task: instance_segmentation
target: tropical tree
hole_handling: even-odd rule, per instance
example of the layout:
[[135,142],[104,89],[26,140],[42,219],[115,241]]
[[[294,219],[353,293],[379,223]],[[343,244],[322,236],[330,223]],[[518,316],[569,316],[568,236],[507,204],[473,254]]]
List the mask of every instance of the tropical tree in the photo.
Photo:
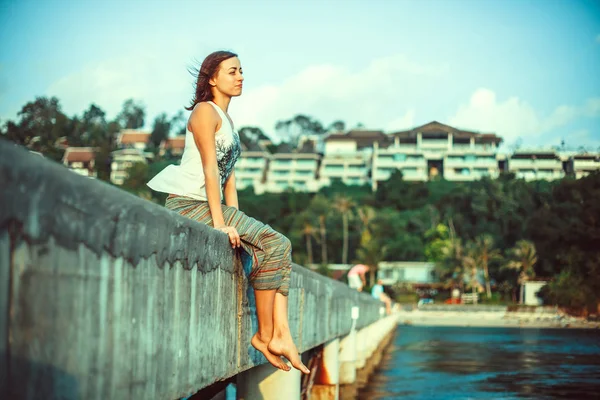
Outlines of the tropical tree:
[[145,107],[141,103],[137,103],[132,99],[128,99],[123,103],[122,110],[117,117],[117,121],[121,126],[122,128],[129,129],[138,129],[144,127],[145,113]]
[[329,200],[324,196],[320,194],[316,194],[311,201],[309,208],[313,214],[317,216],[318,220],[321,251],[321,264],[328,264],[327,243],[327,235],[326,220],[327,216],[330,212],[331,208]]
[[450,238],[450,229],[445,225],[440,223],[426,231],[425,236],[427,243],[424,251],[426,260],[432,262],[442,262],[444,258],[444,249],[451,245]]
[[318,120],[302,114],[299,114],[288,120],[281,120],[276,122],[275,129],[281,138],[295,147],[298,143],[300,137],[307,135],[320,135],[325,133],[325,129]]
[[240,139],[241,143],[247,148],[251,148],[252,144],[256,144],[262,141],[270,141],[269,137],[263,132],[261,128],[252,126],[244,126],[239,129],[238,132]]
[[465,251],[462,240],[457,236],[452,223],[450,223],[449,236],[443,247],[440,248],[441,252],[441,260],[436,263],[436,271],[441,280],[445,282],[447,286],[453,287],[457,287],[464,291],[464,279],[466,274],[465,265]]
[[473,303],[477,305],[477,294],[481,287],[478,277],[478,264],[476,260],[476,256],[473,243],[469,243],[467,247],[467,253],[463,256],[462,260],[463,270],[469,278],[468,283],[468,288],[472,289],[473,299]]
[[490,299],[492,295],[491,291],[489,267],[490,263],[503,260],[500,250],[494,248],[494,237],[488,234],[482,234],[475,239],[472,250],[472,255],[475,262],[483,271],[485,280],[486,292],[488,299]]
[[380,262],[384,260],[386,255],[386,247],[381,245],[380,241],[374,238],[370,238],[367,242],[362,242],[360,248],[356,251],[357,259],[357,263],[361,263],[370,266],[369,275],[370,286],[375,284],[378,267]]
[[361,246],[371,241],[372,237],[372,224],[376,216],[376,212],[374,208],[367,205],[363,205],[357,209],[357,214],[361,223]]
[[165,140],[169,137],[169,133],[171,129],[171,120],[168,118],[166,113],[161,113],[154,119],[153,127],[150,138],[150,141],[156,150],[160,146],[161,142]]
[[301,223],[301,230],[305,241],[306,247],[308,264],[313,264],[314,260],[312,242],[314,238],[318,241],[317,233],[318,231],[314,223],[315,218],[308,210],[303,212],[299,215]]
[[346,125],[344,121],[340,120],[336,120],[329,125],[328,130],[329,131],[344,131]]
[[333,205],[334,209],[342,216],[343,224],[343,237],[342,260],[342,264],[347,264],[348,260],[348,238],[349,220],[351,216],[356,205],[354,201],[350,198],[343,195],[337,195],[334,200]]
[[57,141],[61,138],[69,135],[69,130],[73,127],[69,119],[66,115],[62,113],[58,98],[53,97],[49,98],[45,97],[37,97],[34,102],[29,102],[22,107],[18,114],[19,122],[7,121],[4,136],[8,139],[31,150],[39,152],[45,156],[59,162],[64,152],[57,145]]
[[127,169],[127,177],[124,181],[121,187],[126,190],[139,196],[147,199],[151,199],[151,194],[150,190],[145,183],[148,181],[149,168],[148,164],[141,162],[136,162]]
[[518,274],[517,282],[520,287],[519,302],[521,304],[523,303],[524,287],[524,283],[535,276],[534,266],[537,262],[537,256],[535,246],[533,243],[527,240],[521,240],[516,243],[516,245],[508,251],[507,263],[505,264],[505,268],[516,271]]

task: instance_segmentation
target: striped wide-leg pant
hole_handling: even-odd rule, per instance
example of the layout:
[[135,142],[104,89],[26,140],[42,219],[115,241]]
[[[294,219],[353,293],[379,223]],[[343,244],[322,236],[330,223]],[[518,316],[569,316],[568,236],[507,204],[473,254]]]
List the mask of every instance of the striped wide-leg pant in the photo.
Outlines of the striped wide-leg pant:
[[[222,205],[225,224],[236,228],[240,236],[242,248],[252,257],[252,267],[249,279],[251,286],[257,290],[269,290],[276,289],[278,293],[288,296],[291,267],[291,244],[289,239],[269,226],[248,216],[243,212],[233,207]],[[194,220],[212,227],[213,223],[208,202],[177,195],[168,195],[165,207]]]

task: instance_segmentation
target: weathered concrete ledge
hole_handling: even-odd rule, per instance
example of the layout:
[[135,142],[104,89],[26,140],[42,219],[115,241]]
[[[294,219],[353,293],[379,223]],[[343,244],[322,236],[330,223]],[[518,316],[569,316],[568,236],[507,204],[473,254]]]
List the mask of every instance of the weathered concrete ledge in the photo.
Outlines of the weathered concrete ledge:
[[[249,344],[256,327],[252,293],[241,265],[224,234],[104,183],[77,175],[59,164],[46,160],[0,138],[0,311],[0,398],[90,399],[149,398],[180,398],[266,361]],[[349,333],[352,328],[351,307],[361,307],[356,329],[363,328],[378,320],[380,303],[339,283],[294,264],[289,297],[290,327],[301,352]]]

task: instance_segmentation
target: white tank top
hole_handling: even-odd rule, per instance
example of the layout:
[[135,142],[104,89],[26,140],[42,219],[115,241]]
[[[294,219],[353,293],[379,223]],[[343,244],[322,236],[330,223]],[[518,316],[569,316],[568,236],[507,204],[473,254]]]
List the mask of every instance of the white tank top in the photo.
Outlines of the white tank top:
[[[195,143],[193,133],[186,127],[186,133],[184,149],[180,165],[169,165],[146,184],[153,190],[160,192],[174,194],[188,197],[203,201],[207,201],[205,186],[205,180],[200,153]],[[220,129],[215,134],[215,142],[221,192],[221,201],[223,198],[223,186],[233,171],[235,164],[241,153],[241,146],[239,137],[226,114],[213,101],[208,101],[218,112],[222,120]]]

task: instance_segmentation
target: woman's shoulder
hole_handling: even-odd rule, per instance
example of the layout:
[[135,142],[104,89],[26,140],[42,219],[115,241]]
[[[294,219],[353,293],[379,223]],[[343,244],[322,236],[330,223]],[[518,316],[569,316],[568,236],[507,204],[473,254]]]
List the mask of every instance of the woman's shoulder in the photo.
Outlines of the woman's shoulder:
[[193,109],[192,112],[191,116],[198,115],[205,115],[209,116],[211,115],[216,117],[220,116],[219,115],[217,111],[213,105],[208,101],[203,101],[196,104]]
[[217,111],[209,102],[203,101],[205,102],[199,102],[194,108],[189,118],[188,128],[191,127],[208,124],[209,125],[217,125],[220,121],[220,117]]

